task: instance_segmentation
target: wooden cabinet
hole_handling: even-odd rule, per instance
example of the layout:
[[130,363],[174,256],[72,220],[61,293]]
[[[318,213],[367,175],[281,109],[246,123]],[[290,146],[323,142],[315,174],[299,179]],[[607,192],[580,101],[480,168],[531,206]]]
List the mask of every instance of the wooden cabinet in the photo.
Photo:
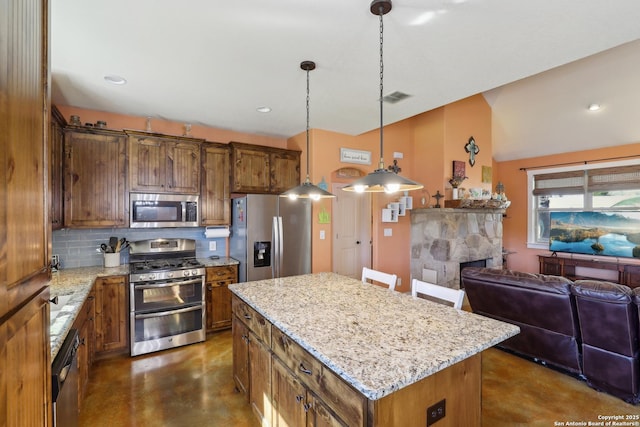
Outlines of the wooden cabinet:
[[233,312],[233,374],[237,389],[245,395],[257,417],[261,420],[262,425],[271,425],[271,405],[268,398],[271,394],[271,324],[265,318],[235,296],[232,300]]
[[242,193],[265,193],[278,194],[300,184],[300,151],[288,150],[243,143],[231,142],[231,191]]
[[126,139],[124,133],[110,130],[75,127],[66,127],[65,132],[64,171],[64,221],[65,227],[75,228],[124,227],[128,226],[128,193],[125,186],[126,172]]
[[56,107],[52,107],[49,139],[50,144],[50,222],[54,231],[63,228],[63,165],[64,135],[64,127],[66,122]]
[[129,180],[130,190],[135,192],[199,194],[200,190],[200,147],[202,140],[196,139],[147,133],[127,132],[129,143]]
[[123,352],[127,351],[129,346],[127,322],[128,318],[127,287],[127,280],[126,276],[111,276],[97,278],[94,285],[95,299],[95,330],[96,354],[103,352]]
[[566,277],[572,280],[583,279],[587,279],[604,280],[625,285],[634,288],[640,286],[640,265],[636,264],[628,264],[620,259],[613,261],[609,261],[598,258],[589,259],[583,258],[564,257],[559,255],[549,256],[539,255],[539,273],[544,274],[562,276]]
[[202,226],[219,225],[230,225],[230,195],[229,184],[230,162],[230,154],[229,147],[226,145],[211,143],[206,143],[202,145],[201,158],[202,162],[201,175],[200,204],[201,209],[200,222]]
[[0,313],[0,426],[51,426],[51,361],[49,339],[49,318],[48,297],[50,230],[50,210],[48,192],[50,153],[47,136],[50,132],[49,71],[48,1],[40,0],[8,0],[0,2],[0,63],[2,67],[0,74],[0,162],[2,169],[0,180]]
[[232,314],[231,293],[227,286],[238,281],[238,265],[229,265],[231,266],[206,267],[206,279],[205,283],[206,291],[206,326],[207,332],[223,329],[231,327],[232,319]]
[[95,292],[92,290],[86,300],[79,312],[73,326],[78,332],[80,344],[77,351],[77,362],[79,374],[78,377],[78,406],[80,411],[89,379],[91,366],[92,366],[95,354]]
[[0,324],[0,364],[2,371],[0,382],[3,391],[0,395],[0,426],[43,426],[50,425],[47,420],[50,416],[51,383],[49,335],[49,310],[48,303],[49,289],[45,288],[6,321]]
[[249,328],[235,315],[232,320],[232,338],[233,368],[233,377],[236,388],[244,396],[247,401],[249,400]]
[[233,337],[234,377],[237,388],[246,394],[254,412],[258,417],[263,425],[285,426],[365,426],[366,398],[354,389],[263,317],[237,297],[233,295]]

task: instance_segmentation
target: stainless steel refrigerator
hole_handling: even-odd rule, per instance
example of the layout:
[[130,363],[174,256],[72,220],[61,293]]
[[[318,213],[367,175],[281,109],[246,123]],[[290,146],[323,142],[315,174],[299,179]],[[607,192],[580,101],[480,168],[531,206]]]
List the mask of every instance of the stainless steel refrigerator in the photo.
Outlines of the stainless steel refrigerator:
[[292,200],[274,195],[253,194],[232,199],[232,223],[230,241],[230,256],[240,261],[239,270],[239,282],[251,281],[311,273],[311,203],[309,199]]

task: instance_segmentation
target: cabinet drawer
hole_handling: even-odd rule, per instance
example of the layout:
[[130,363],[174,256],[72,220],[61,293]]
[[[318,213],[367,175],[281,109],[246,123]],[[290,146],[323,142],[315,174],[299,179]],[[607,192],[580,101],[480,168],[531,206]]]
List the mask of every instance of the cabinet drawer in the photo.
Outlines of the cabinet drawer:
[[236,279],[237,274],[237,270],[236,266],[223,266],[219,267],[206,267],[206,282],[216,282],[222,280],[232,280],[234,284]]
[[265,319],[262,315],[257,312],[244,302],[234,295],[232,299],[232,312],[261,340],[269,347],[271,346],[271,323]]
[[353,426],[364,425],[365,397],[349,385],[285,334],[277,328],[272,329],[272,349],[274,353],[298,378],[348,425]]

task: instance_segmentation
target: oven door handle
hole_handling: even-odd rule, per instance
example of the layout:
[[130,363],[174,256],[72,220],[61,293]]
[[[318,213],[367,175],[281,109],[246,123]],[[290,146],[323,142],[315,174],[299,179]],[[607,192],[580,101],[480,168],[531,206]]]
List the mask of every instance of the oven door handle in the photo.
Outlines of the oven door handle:
[[179,286],[191,284],[198,284],[202,283],[202,278],[190,280],[177,282],[171,282],[154,284],[134,285],[134,289],[154,289],[168,287]]
[[134,319],[143,319],[178,314],[199,310],[203,310],[201,309],[205,308],[201,305],[192,306],[180,309],[167,311],[163,312],[156,312],[144,314],[136,314]]

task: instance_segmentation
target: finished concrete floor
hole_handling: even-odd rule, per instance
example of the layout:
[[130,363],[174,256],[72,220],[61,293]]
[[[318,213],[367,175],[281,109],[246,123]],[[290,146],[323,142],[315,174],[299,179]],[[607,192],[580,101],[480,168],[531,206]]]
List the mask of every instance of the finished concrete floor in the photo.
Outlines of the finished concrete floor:
[[[234,389],[232,371],[231,330],[208,335],[207,342],[137,357],[119,357],[98,361],[94,365],[80,415],[80,426],[88,427],[153,426],[172,426],[259,427],[259,423],[255,418],[249,406]],[[516,426],[558,426],[573,422],[598,422],[600,416],[640,414],[640,407],[628,404],[617,398],[591,389],[582,381],[529,361],[496,349],[489,349],[483,353],[482,372],[482,425],[487,427]]]

